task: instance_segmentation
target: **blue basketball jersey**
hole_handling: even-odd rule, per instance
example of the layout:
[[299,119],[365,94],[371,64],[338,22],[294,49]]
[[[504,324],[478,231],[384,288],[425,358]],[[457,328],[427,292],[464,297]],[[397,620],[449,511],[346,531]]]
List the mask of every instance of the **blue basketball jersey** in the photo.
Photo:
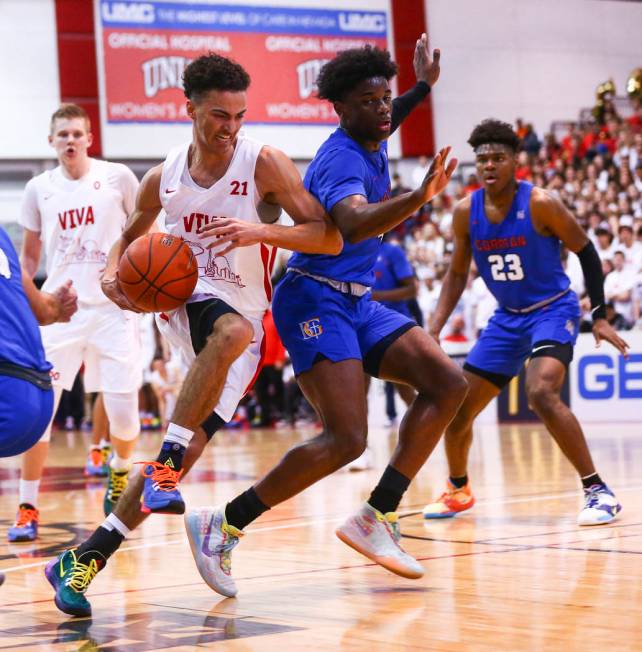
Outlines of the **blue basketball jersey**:
[[473,192],[470,214],[470,234],[473,256],[478,269],[487,286],[501,306],[518,309],[525,308],[563,292],[570,286],[570,281],[563,270],[560,258],[560,240],[553,236],[541,236],[533,227],[530,211],[530,199],[533,186],[526,182],[520,182],[507,217],[500,224],[492,224],[487,218],[484,206],[484,188]]
[[[305,188],[318,199],[328,214],[339,201],[351,195],[361,195],[366,197],[369,203],[375,203],[390,198],[390,181],[388,168],[387,143],[381,143],[379,151],[371,152],[364,149],[339,127],[321,146],[310,165],[304,179]],[[374,267],[380,247],[380,238],[374,237],[355,244],[344,242],[343,250],[337,256],[295,253],[290,259],[289,266],[317,275],[342,281],[354,282],[372,286],[374,282]]]
[[38,324],[31,309],[22,285],[22,273],[18,257],[9,237],[4,229],[0,229],[0,360],[40,371],[50,371],[51,365],[46,359]]
[[[414,270],[407,257],[403,249],[398,245],[387,242],[383,242],[374,267],[375,282],[372,290],[392,290],[401,287],[403,280],[414,277]],[[381,301],[381,303],[389,308],[408,316],[411,315],[408,305],[408,301]]]

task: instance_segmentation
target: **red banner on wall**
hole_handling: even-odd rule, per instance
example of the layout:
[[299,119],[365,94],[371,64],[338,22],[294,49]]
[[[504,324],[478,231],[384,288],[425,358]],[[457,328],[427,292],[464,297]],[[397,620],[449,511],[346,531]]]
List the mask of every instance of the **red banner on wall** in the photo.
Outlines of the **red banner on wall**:
[[240,62],[252,77],[246,123],[283,124],[333,124],[337,119],[330,104],[314,97],[315,80],[322,65],[341,50],[369,44],[387,48],[387,18],[385,12],[349,12],[309,9],[282,9],[233,6],[228,21],[222,11],[204,10],[199,14],[193,11],[182,22],[179,8],[170,15],[171,5],[160,3],[127,3],[101,2],[102,40],[106,102],[106,120],[110,123],[161,123],[188,122],[181,80],[184,68],[195,58],[211,50]]

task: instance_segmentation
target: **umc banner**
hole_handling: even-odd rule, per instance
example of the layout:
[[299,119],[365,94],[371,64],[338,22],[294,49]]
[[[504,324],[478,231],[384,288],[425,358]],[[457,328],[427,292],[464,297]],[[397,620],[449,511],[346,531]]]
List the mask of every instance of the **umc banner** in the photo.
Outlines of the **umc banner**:
[[252,79],[246,123],[274,125],[336,125],[336,117],[330,104],[314,98],[315,81],[321,66],[340,50],[372,44],[383,48],[387,47],[388,12],[353,9],[355,3],[341,2],[338,10],[286,6],[198,3],[151,1],[129,1],[98,0],[97,33],[102,70],[104,119],[108,124],[157,123],[167,124],[188,122],[181,85],[181,74],[191,60],[209,51],[233,58],[245,67]]

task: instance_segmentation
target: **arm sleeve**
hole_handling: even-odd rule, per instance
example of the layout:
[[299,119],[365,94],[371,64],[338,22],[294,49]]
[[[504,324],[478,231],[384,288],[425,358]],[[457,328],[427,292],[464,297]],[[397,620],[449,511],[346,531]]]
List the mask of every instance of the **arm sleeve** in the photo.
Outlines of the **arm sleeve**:
[[401,247],[395,246],[393,256],[391,256],[392,269],[395,277],[399,281],[412,277],[414,277],[414,271],[405,254],[405,253]]
[[365,186],[366,171],[365,163],[358,153],[343,149],[339,154],[327,158],[317,170],[317,179],[316,188],[311,189],[328,214],[340,200],[353,195],[361,195],[367,198],[367,190]]
[[581,251],[577,254],[581,265],[585,281],[587,291],[591,305],[591,313],[593,320],[606,318],[604,283],[600,258],[592,242],[589,241]]
[[40,211],[38,205],[38,201],[36,185],[33,179],[27,183],[23,197],[18,222],[24,227],[31,231],[38,232],[42,232],[42,225]]
[[431,89],[429,85],[423,81],[419,81],[414,87],[402,95],[394,99],[392,103],[391,134],[399,127],[401,123],[418,104],[427,96]]

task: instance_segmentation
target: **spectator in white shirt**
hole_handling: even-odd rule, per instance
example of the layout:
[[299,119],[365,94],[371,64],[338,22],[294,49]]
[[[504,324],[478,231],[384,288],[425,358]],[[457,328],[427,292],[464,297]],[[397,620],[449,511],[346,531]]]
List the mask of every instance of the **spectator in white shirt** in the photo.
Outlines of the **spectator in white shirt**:
[[604,285],[605,297],[607,301],[612,301],[616,311],[624,317],[629,322],[633,322],[633,288],[635,284],[636,276],[632,269],[626,267],[625,253],[619,250],[613,254],[613,263],[614,269],[605,278]]

